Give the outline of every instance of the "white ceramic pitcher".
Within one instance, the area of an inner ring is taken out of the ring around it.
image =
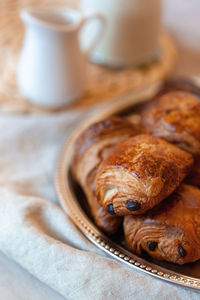
[[[32,102],[36,104],[48,107],[59,107],[68,104],[79,97],[84,91],[86,80],[86,75],[87,57],[100,38],[105,24],[104,19],[99,13],[90,13],[83,15],[76,11],[67,9],[47,9],[29,8],[21,12],[21,17],[25,25],[25,35],[24,42],[19,60],[17,78],[19,89],[23,95]],[[79,41],[79,33],[84,24],[91,19],[98,19],[101,25],[93,40],[87,50],[82,50]]]

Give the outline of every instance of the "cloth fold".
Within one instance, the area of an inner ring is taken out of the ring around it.
[[[67,299],[142,299],[146,297],[150,299],[166,299],[170,298],[177,299],[195,299],[199,296],[198,292],[187,289],[161,281],[152,277],[130,269],[106,256],[103,252],[90,243],[79,231],[63,211],[57,201],[53,180],[57,158],[63,143],[80,118],[80,112],[74,113],[69,113],[64,114],[36,116],[0,116],[0,171],[0,249],[8,258],[13,260],[41,281],[49,286]]]

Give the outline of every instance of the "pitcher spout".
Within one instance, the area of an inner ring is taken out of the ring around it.
[[[53,9],[43,8],[33,8],[31,7],[26,9],[22,10],[20,16],[25,25],[30,25],[43,27],[52,30],[63,32],[67,32],[75,30],[79,28],[81,21],[80,15],[75,11],[71,10],[67,10],[67,15],[65,9],[51,8]]]

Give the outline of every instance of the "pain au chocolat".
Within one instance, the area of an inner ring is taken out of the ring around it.
[[[140,255],[145,251],[153,258],[179,264],[183,264],[188,262],[192,262],[200,259],[200,191],[197,187],[181,184],[177,190],[165,200],[156,207],[149,211],[145,215],[135,216],[126,216],[124,219],[124,232],[127,243],[130,249],[136,254]]]
[[[196,94],[183,91],[170,91],[170,92],[162,94],[154,99],[144,110],[142,114],[141,123],[147,133],[163,138],[166,140],[187,151],[193,155],[195,161],[193,169],[187,180],[191,184],[200,185],[200,98]]]
[[[105,210],[111,214],[122,216],[132,214],[134,215],[144,213],[159,203],[173,192],[190,171],[193,164],[193,159],[192,155],[173,145],[162,139],[147,134],[143,134],[132,137],[116,146],[112,153],[105,158],[98,170],[96,177],[96,194],[98,199]]]
[[[95,193],[96,187],[95,178],[98,167],[102,161],[111,151],[115,145],[127,139],[128,137],[133,136],[139,132],[139,128],[135,126],[130,122],[124,119],[114,117],[101,121],[91,125],[80,135],[76,142],[72,166],[72,173],[83,189],[86,195],[90,210],[95,222],[102,230],[108,234],[114,234],[118,229],[122,222],[122,218],[115,216],[113,216],[104,211],[97,200]]]

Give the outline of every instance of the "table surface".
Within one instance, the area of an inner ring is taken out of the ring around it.
[[[178,62],[174,74],[179,75],[191,75],[200,76],[200,20],[199,16],[200,8],[200,0],[163,0],[163,23],[172,33],[177,42],[179,53]],[[39,300],[46,299],[51,300],[64,299],[64,298],[42,283],[20,267],[20,266],[11,261],[0,252],[0,299],[9,300],[30,300],[35,299]]]

